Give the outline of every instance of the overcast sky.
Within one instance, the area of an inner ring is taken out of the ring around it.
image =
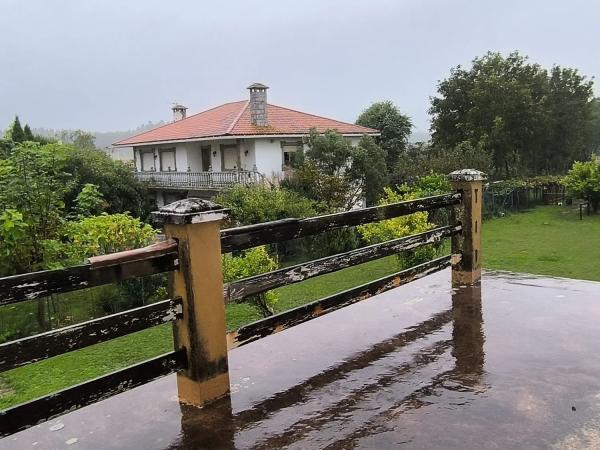
[[[437,81],[446,77],[451,66],[464,65],[489,50],[508,52],[515,48],[546,67],[555,63],[578,68],[586,76],[600,76],[600,2],[593,0],[501,0],[428,0],[301,0],[221,1],[85,0],[0,0],[0,128],[4,128],[16,113],[33,127],[76,128],[98,131],[130,129],[150,120],[170,120],[170,106],[175,100],[189,107],[188,113],[247,97],[246,86],[256,81],[269,85],[269,102],[346,121],[354,121],[361,110],[376,100],[390,99],[412,118],[418,130],[428,130],[429,97],[434,94]]]

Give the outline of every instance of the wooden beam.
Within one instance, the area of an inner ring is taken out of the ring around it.
[[[184,367],[186,359],[184,350],[167,353],[129,367],[25,403],[0,411],[0,437],[4,437],[64,414],[108,398],[164,376]]]
[[[450,266],[451,262],[451,254],[413,267],[379,279],[347,290],[255,322],[228,333],[228,349],[239,347],[313,319],[341,308],[372,297],[394,288],[405,284]]]
[[[8,370],[78,349],[136,332],[151,327],[176,320],[181,314],[181,299],[162,301],[123,312],[92,320],[9,342],[0,344],[0,372]]]
[[[286,219],[259,224],[221,230],[221,251],[225,253],[271,243],[295,239],[324,232],[383,220],[412,214],[416,212],[428,211],[459,204],[461,200],[462,194],[457,192],[385,205],[302,219]]]
[[[40,271],[0,278],[0,306],[4,305],[38,298],[54,294],[63,293],[148,275],[171,271],[178,267],[178,252],[172,250],[162,254],[154,254],[145,259],[138,259],[94,268],[91,264],[87,264],[61,269]]]
[[[402,251],[412,250],[425,245],[438,243],[443,239],[460,233],[462,227],[458,225],[440,227],[429,231],[361,248],[347,252],[284,268],[263,274],[231,282],[224,287],[226,301],[240,301],[247,297],[282,286],[300,282],[311,278],[344,269],[352,266],[395,254]]]

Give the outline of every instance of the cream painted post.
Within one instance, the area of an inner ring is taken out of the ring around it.
[[[220,222],[225,216],[226,210],[210,201],[192,198],[178,201],[160,208],[158,212],[152,213],[155,223],[163,225],[166,237],[177,240],[179,247],[179,269],[170,274],[169,285],[169,294],[171,298],[178,296],[182,298],[183,311],[182,318],[174,322],[174,340],[176,349],[186,348],[188,367],[177,374],[177,382],[179,399],[182,403],[201,406],[229,394],[229,382],[222,269],[221,265]]]
[[[483,189],[483,182],[486,178],[485,173],[472,169],[465,169],[449,173],[448,178],[453,188],[462,193],[462,203],[457,207],[458,213],[456,219],[460,221],[462,226],[462,232],[451,239],[451,249],[453,254],[461,254],[461,260],[452,266],[452,285],[473,285],[481,279],[481,232]]]

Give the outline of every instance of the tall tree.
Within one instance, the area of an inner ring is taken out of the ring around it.
[[[413,126],[409,117],[401,113],[399,109],[389,100],[374,103],[360,114],[356,122],[360,125],[380,130],[381,134],[376,141],[386,153],[386,163],[388,171],[392,172],[401,155],[406,151],[411,130]]]
[[[589,108],[592,97],[592,83],[572,69],[554,67],[550,73],[538,65],[530,63],[516,51],[505,57],[498,53],[489,53],[473,60],[471,69],[465,69],[460,66],[452,69],[449,77],[438,84],[438,95],[432,99],[430,111],[432,118],[431,130],[434,146],[441,148],[453,148],[466,141],[473,147],[479,146],[492,152],[496,176],[509,177],[524,171],[531,174],[564,172],[576,155],[584,155],[590,151],[591,142],[589,133],[580,134],[590,120]]]
[[[16,115],[14,120],[5,133],[5,138],[12,140],[14,142],[23,142],[25,139],[25,134],[20,122],[18,115]]]
[[[35,141],[35,138],[28,124],[26,124],[23,129],[24,140],[27,141]]]

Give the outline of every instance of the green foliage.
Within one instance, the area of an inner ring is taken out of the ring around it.
[[[411,130],[413,126],[409,117],[402,114],[396,106],[390,101],[382,101],[373,104],[361,113],[356,122],[357,124],[379,130],[381,132],[381,136],[377,138],[377,142],[386,154],[386,163],[388,171],[392,172],[397,164],[400,157],[406,151]]]
[[[28,124],[26,124],[23,129],[24,140],[29,141],[35,141],[35,139],[31,130]]]
[[[135,249],[148,245],[156,240],[156,232],[150,225],[142,223],[139,218],[134,218],[125,213],[119,214],[104,214],[97,216],[88,217],[77,221],[68,222],[65,226],[64,234],[66,238],[64,249],[66,256],[65,260],[72,264],[82,263],[88,257]]]
[[[87,217],[100,214],[107,206],[102,194],[96,185],[89,183],[85,183],[80,192],[76,197],[74,210],[78,218],[79,217]]]
[[[386,162],[386,152],[375,141],[371,136],[365,135],[360,140],[357,147],[353,151],[353,156],[351,164],[348,170],[348,175],[358,186],[365,198],[367,206],[375,205],[388,181]]]
[[[562,181],[568,192],[575,197],[588,201],[592,207],[593,211],[596,213],[600,204],[600,161],[594,159],[584,162],[575,162],[572,167]]]
[[[36,143],[26,142],[15,147],[7,160],[0,160],[0,207],[7,209],[13,209],[19,212],[27,226],[26,230],[28,243],[25,247],[27,254],[13,260],[13,266],[9,272],[3,274],[26,272],[39,269],[44,257],[45,241],[58,238],[64,221],[63,216],[64,207],[63,196],[70,185],[67,176],[62,170],[64,163],[62,155],[46,151]]]
[[[30,241],[28,238],[28,225],[23,219],[23,214],[14,209],[5,209],[0,215],[0,274],[8,274],[13,273],[13,266],[23,267],[27,267],[29,263],[29,256],[31,252],[30,245]]]
[[[410,215],[359,226],[358,231],[366,242],[373,244],[403,237],[418,233],[424,232],[435,227],[435,225],[429,222],[427,212],[418,212]],[[408,185],[399,186],[397,191],[390,188],[385,188],[385,195],[379,202],[380,205],[384,205],[419,198],[423,192],[421,189],[429,187],[433,183],[436,187],[439,183],[438,179],[424,180],[421,187],[412,191]],[[403,267],[409,267],[424,262],[433,258],[438,250],[432,246],[425,246],[413,251],[405,252],[398,255],[400,262]]]
[[[94,144],[95,139],[94,135],[88,132],[81,130],[76,130],[72,131],[68,130],[62,130],[58,135],[60,142],[64,144],[69,144],[78,149],[85,150],[96,150],[95,142]]]
[[[564,173],[574,160],[588,158],[592,148],[592,137],[590,127],[593,84],[575,70],[556,66],[549,72],[536,64],[530,63],[516,51],[505,57],[498,53],[490,53],[482,57],[474,59],[471,68],[467,70],[459,66],[452,69],[450,77],[438,84],[438,96],[433,98],[431,107],[433,140],[434,147],[448,149],[467,141],[474,148],[484,148],[493,156],[494,176],[506,178],[530,174]]]
[[[335,130],[327,130],[321,134],[312,128],[306,140],[307,150],[298,152],[294,163],[295,167],[293,176],[284,182],[285,186],[313,200],[323,202],[329,211],[347,210],[355,206],[365,194],[373,201],[380,193],[387,180],[387,172],[385,168],[385,152],[370,138],[366,136],[361,139],[357,147],[353,147],[350,142]]]
[[[234,256],[230,254],[222,255],[223,280],[225,283],[275,270],[277,267],[277,262],[268,253],[265,247],[261,246],[246,250],[239,256]],[[258,308],[263,316],[265,317],[273,314],[273,309],[279,297],[272,291],[268,291],[248,298],[248,300]]]
[[[6,131],[4,136],[6,140],[7,139],[11,140],[16,143],[22,142],[26,140],[26,136],[23,129],[18,116],[15,116],[15,119]]]
[[[299,218],[317,215],[322,208],[317,203],[302,196],[297,193],[287,189],[260,185],[247,186],[237,185],[221,193],[216,197],[215,201],[229,209],[232,218],[241,225],[253,224],[293,217]]]

